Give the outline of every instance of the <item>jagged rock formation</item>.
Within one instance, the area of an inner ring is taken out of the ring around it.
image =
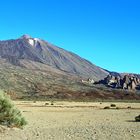
[[[118,76],[109,75],[103,80],[99,81],[99,83],[104,84],[110,87],[114,88],[118,88],[130,90],[138,90],[140,87],[140,79],[139,77],[135,75],[127,74],[128,75]]]

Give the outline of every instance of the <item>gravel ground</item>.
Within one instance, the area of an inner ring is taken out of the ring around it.
[[[85,103],[63,102],[58,102],[53,105],[55,106],[44,106],[45,102],[39,102],[35,103],[29,102],[15,102],[18,108],[23,111],[23,115],[25,116],[28,121],[28,125],[23,128],[25,129],[10,128],[0,127],[0,140],[140,140],[140,122],[134,122],[134,117],[140,114],[140,103],[114,103],[119,107],[123,109],[103,109],[104,106],[108,106],[112,103]],[[127,109],[127,106],[131,106],[133,109]]]

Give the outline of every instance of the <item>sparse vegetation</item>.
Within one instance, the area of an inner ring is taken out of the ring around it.
[[[51,101],[51,105],[54,105],[54,101]]]
[[[138,122],[140,122],[140,115],[139,115],[135,117],[135,121]]]
[[[27,124],[26,120],[25,119],[22,115],[20,111],[16,108],[14,106],[12,102],[8,96],[2,91],[0,91],[0,123],[1,125],[5,125],[11,127],[18,127],[20,128]]]
[[[33,103],[36,103],[36,100],[34,100]]]
[[[129,109],[131,109],[131,106],[126,107]]]

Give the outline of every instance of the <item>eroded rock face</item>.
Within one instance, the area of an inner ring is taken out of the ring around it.
[[[129,90],[139,90],[140,88],[140,78],[136,76],[132,75],[128,75],[130,74],[126,75],[125,75],[121,77],[120,76],[116,76],[108,75],[105,79],[100,81],[99,83],[101,83],[113,88],[117,88]]]

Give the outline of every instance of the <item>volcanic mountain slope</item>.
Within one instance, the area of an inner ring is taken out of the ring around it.
[[[43,40],[31,37],[27,35],[25,35],[20,38],[15,40],[0,41],[0,88],[8,92],[12,97],[21,98],[44,98],[42,99],[49,98],[74,99],[78,100],[80,99],[84,100],[89,99],[140,99],[140,93],[137,91],[126,91],[117,89],[112,89],[100,84],[86,84],[82,82],[82,79],[92,78],[96,81],[99,81],[105,78],[110,72],[103,69],[94,65],[88,61],[82,58],[77,55],[57,47]]]
[[[94,79],[95,80],[99,80],[105,78],[109,73],[101,68],[96,66],[88,61],[71,52],[69,52],[61,48],[55,46],[43,40],[37,38],[33,38],[28,35],[23,35],[21,38],[14,40],[0,41],[0,58],[5,59],[12,64],[19,66],[25,67],[29,69],[36,69],[40,68],[38,63],[42,64],[42,68],[40,69],[45,69],[46,65],[54,68],[58,70],[64,71],[70,73],[84,77],[90,77]]]

